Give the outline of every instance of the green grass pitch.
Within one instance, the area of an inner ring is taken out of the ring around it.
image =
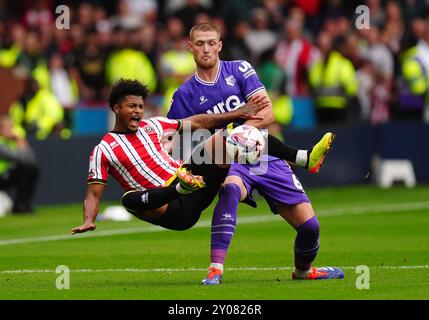
[[[41,207],[34,216],[6,216],[0,220],[0,299],[92,299],[197,300],[251,300],[328,299],[341,300],[358,299],[429,299],[429,186],[422,185],[411,190],[398,186],[388,190],[365,186],[307,190],[321,225],[320,249],[315,266],[339,266],[344,268],[345,280],[291,281],[290,276],[293,264],[293,247],[295,231],[278,216],[273,216],[263,200],[259,199],[257,210],[240,204],[237,229],[226,260],[223,285],[214,287],[200,286],[200,281],[206,274],[209,261],[210,233],[209,224],[213,205],[203,213],[201,220],[193,229],[182,232],[167,231],[136,219],[129,222],[97,222],[97,230],[87,234],[71,236],[69,230],[82,222],[81,204],[62,206]],[[66,265],[70,270],[69,289],[56,289],[57,278],[63,274],[54,272],[58,265]],[[362,274],[356,272],[356,265],[369,267],[369,289],[358,289]]]

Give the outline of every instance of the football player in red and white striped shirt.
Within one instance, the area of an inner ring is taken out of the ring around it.
[[[199,218],[200,214],[211,202],[220,185],[211,185],[205,188],[201,177],[193,176],[181,167],[182,161],[173,159],[165,150],[161,140],[166,132],[170,131],[169,135],[175,132],[180,132],[184,122],[189,122],[191,130],[216,128],[225,123],[231,122],[240,118],[249,119],[260,119],[256,114],[264,106],[253,104],[248,104],[234,111],[218,114],[199,114],[180,120],[175,120],[159,117],[142,120],[144,108],[144,101],[148,94],[147,88],[138,81],[121,79],[112,87],[109,98],[109,104],[116,117],[114,129],[105,135],[99,144],[94,148],[90,158],[88,181],[88,186],[84,203],[84,223],[80,226],[72,229],[72,234],[85,232],[96,228],[95,221],[109,173],[119,182],[126,192],[122,198],[123,206],[138,218],[169,229],[178,230],[185,230],[194,225]],[[176,178],[179,182],[173,182]]]

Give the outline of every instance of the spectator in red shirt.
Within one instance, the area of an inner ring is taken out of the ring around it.
[[[306,83],[306,73],[312,61],[313,51],[311,43],[306,39],[302,35],[303,22],[300,20],[287,18],[284,23],[284,38],[278,44],[275,53],[275,59],[284,71],[287,77],[286,90],[287,94],[292,97],[297,96],[307,96],[309,93],[308,87]]]

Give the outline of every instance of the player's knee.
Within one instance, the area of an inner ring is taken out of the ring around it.
[[[231,181],[232,182],[228,182],[222,185],[219,191],[219,197],[221,197],[225,195],[236,197],[239,199],[240,199],[242,195],[242,191],[240,186],[236,183]]]
[[[127,210],[131,208],[129,208],[130,200],[128,196],[128,194],[124,194],[121,199],[121,202],[122,206],[126,208]]]
[[[134,211],[133,208],[135,207],[136,203],[136,192],[127,192],[122,196],[121,201],[122,206],[128,210],[129,211]]]
[[[314,216],[308,220],[304,223],[297,227],[298,231],[298,232],[303,233],[314,236],[315,237],[319,237],[320,225],[318,221],[316,216]]]

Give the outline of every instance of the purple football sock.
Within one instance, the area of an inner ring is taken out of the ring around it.
[[[219,199],[215,208],[212,219],[211,232],[211,263],[223,264],[229,246],[235,231],[236,224],[237,208],[240,201],[241,194],[241,190],[239,186],[235,184],[226,184],[221,189],[219,195]]]
[[[301,270],[305,271],[310,269],[312,263],[316,257],[319,247],[319,223],[315,215],[313,217],[297,227],[296,226],[297,234],[295,241],[294,251],[295,255],[295,268]]]

